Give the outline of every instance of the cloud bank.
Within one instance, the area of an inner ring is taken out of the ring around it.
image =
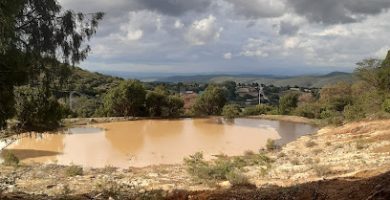
[[[332,71],[352,71],[356,62],[367,57],[383,57],[390,45],[388,34],[390,27],[390,0],[245,0],[110,0],[58,0],[64,8],[85,12],[104,11],[106,15],[95,38],[91,41],[92,53],[82,67],[96,71],[121,71],[149,73],[193,73],[244,72],[288,75],[293,74],[316,73]]]

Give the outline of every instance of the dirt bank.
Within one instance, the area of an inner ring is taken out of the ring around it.
[[[232,199],[294,199],[339,199],[380,199],[379,196],[389,195],[390,145],[390,120],[371,121],[351,123],[337,128],[325,127],[313,135],[304,136],[284,146],[279,151],[269,151],[265,154],[274,160],[269,170],[265,173],[263,168],[259,166],[246,166],[244,171],[249,180],[255,187],[235,187],[231,188],[229,183],[224,181],[211,185],[194,179],[187,173],[184,165],[159,166],[140,168],[132,168],[124,170],[116,170],[109,167],[102,169],[84,169],[83,175],[71,176],[66,175],[67,167],[54,165],[42,166],[38,165],[20,166],[16,168],[3,166],[0,167],[0,188],[3,195],[2,199],[32,198],[43,199],[48,195],[55,199],[64,196],[85,199],[93,197],[107,199],[107,195],[114,197],[120,195],[124,198],[137,198],[194,199],[220,199],[224,197]]]
[[[273,120],[290,122],[297,123],[302,123],[314,125],[318,125],[319,124],[315,121],[317,120],[310,119],[303,117],[297,116],[279,115],[258,115],[256,116],[248,116],[245,118],[256,119]]]

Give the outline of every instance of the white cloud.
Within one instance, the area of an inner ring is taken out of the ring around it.
[[[331,26],[320,32],[315,35],[322,36],[349,36],[351,33],[352,32],[345,27],[346,26],[337,25],[333,25],[335,26]]]
[[[287,38],[284,42],[283,47],[284,45],[284,48],[288,49],[297,48],[300,42],[300,40],[296,37],[291,37]]]
[[[376,51],[373,56],[374,56],[381,59],[385,58],[387,54],[390,49],[390,45],[387,45],[383,47]]]
[[[194,21],[192,25],[190,26],[186,35],[187,40],[193,45],[204,45],[210,42],[218,40],[223,29],[222,27],[218,27],[216,22],[216,18],[212,15],[207,16],[209,17],[203,19]]]
[[[232,53],[228,52],[229,53],[225,53],[223,56],[223,58],[227,60],[231,60],[233,56]]]
[[[178,20],[175,21],[174,26],[175,29],[181,29],[185,26],[184,25],[181,21],[181,20],[178,19]]]
[[[127,39],[131,41],[135,41],[141,39],[143,35],[143,31],[139,29],[135,30],[128,30],[127,35]]]

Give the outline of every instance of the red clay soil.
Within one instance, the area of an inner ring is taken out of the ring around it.
[[[246,186],[236,187],[226,190],[202,191],[196,191],[192,192],[186,191],[174,191],[169,194],[164,196],[160,195],[162,191],[151,191],[141,194],[123,194],[113,199],[142,199],[195,200],[210,200],[229,199],[233,200],[258,199],[270,200],[289,199],[299,200],[303,199],[320,200],[324,199],[347,200],[390,200],[390,170],[389,172],[373,177],[365,179],[355,178],[342,178],[312,182],[285,188],[270,186],[266,188],[256,188],[253,186]],[[50,197],[42,195],[31,195],[23,193],[0,194],[0,200],[33,199],[41,200],[45,199],[75,199],[79,200],[94,199],[107,199],[118,194],[109,195],[105,194],[88,194],[68,197]]]

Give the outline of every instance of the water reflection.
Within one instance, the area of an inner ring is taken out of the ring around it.
[[[265,146],[267,139],[276,139],[281,144],[289,142],[302,135],[314,132],[315,128],[309,125],[275,121],[251,119],[237,119],[228,122],[219,118],[205,119],[161,120],[146,120],[100,124],[95,128],[70,128],[70,134],[39,134],[25,135],[6,148],[20,158],[24,162],[30,162],[68,164],[72,163],[89,167],[102,167],[109,165],[124,168],[130,166],[142,166],[158,164],[169,164],[180,163],[184,157],[199,151],[204,152],[206,158],[210,158],[216,154],[238,155],[247,150],[256,151]]]

